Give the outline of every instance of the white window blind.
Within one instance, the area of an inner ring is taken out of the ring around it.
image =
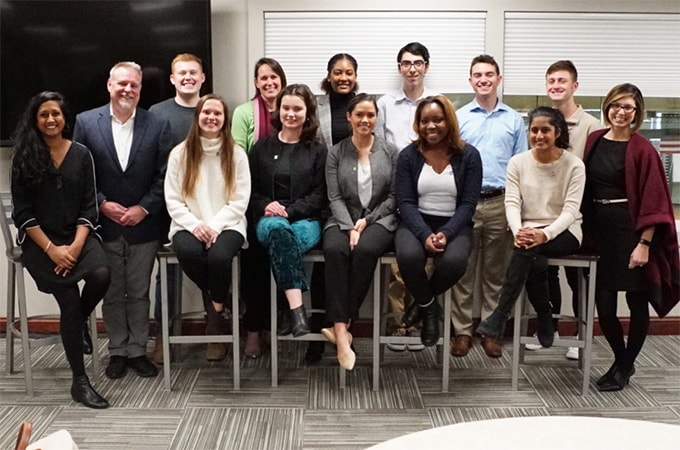
[[[614,85],[627,82],[637,85],[646,97],[680,97],[680,14],[618,14],[596,13],[505,13],[504,93],[514,95],[545,95],[545,72],[548,66],[556,60],[571,59],[578,69],[580,86],[577,95],[584,96],[604,96]]]
[[[375,94],[381,94],[401,86],[396,60],[399,49],[409,42],[418,41],[427,47],[430,53],[430,69],[426,77],[426,86],[444,93],[468,92],[469,64],[473,57],[484,52],[485,34],[485,13],[475,12],[382,12],[378,11],[356,12],[325,11],[321,12],[265,12],[265,55],[279,61],[284,68],[289,83],[305,83],[317,94],[323,93],[319,87],[320,81],[327,75],[326,66],[330,57],[337,53],[349,53],[358,60],[358,79],[360,91]]]

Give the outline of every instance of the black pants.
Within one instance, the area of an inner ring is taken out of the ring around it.
[[[392,242],[394,234],[379,224],[371,224],[366,227],[362,233],[357,246],[351,251],[349,245],[349,232],[340,230],[339,226],[333,226],[324,231],[323,244],[325,260],[325,272],[326,286],[332,287],[326,291],[326,317],[328,321],[333,323],[340,322],[349,323],[350,319],[357,320],[360,306],[373,280],[373,274],[378,258],[382,255]]]
[[[398,229],[395,236],[395,246],[397,262],[401,275],[407,288],[417,303],[421,305],[428,304],[433,298],[451,288],[465,273],[467,262],[472,246],[472,228],[465,228],[452,240],[448,243],[444,252],[433,255],[427,253],[424,246],[408,228],[402,225]],[[429,256],[434,256],[434,269],[432,276],[428,278],[425,268],[426,262]]]
[[[220,233],[216,241],[209,249],[190,232],[183,230],[173,235],[173,247],[176,251],[178,260],[182,269],[193,282],[204,292],[210,292],[211,299],[217,303],[228,303],[231,274],[232,259],[239,252],[245,238],[238,232],[233,230],[227,230]]]

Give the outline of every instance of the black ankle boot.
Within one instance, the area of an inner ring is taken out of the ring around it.
[[[476,329],[477,333],[484,337],[495,339],[502,339],[504,335],[506,324],[509,318],[509,314],[502,312],[500,308],[496,308],[489,317],[481,322]]]
[[[402,321],[406,326],[408,328],[413,327],[420,323],[423,318],[422,312],[423,308],[419,307],[415,300],[409,304],[404,313]]]
[[[291,315],[289,307],[280,307],[277,311],[277,335],[284,336],[290,334],[292,330]]]
[[[83,323],[82,336],[82,348],[83,354],[91,355],[93,352],[93,345],[89,330],[88,323],[86,319]]]
[[[292,328],[291,330],[294,337],[299,337],[307,334],[311,332],[311,331],[304,305],[301,305],[298,307],[290,310],[291,321],[292,323]]]
[[[107,400],[97,393],[91,385],[87,376],[87,375],[74,377],[71,389],[71,395],[73,400],[91,408],[100,409],[104,409],[110,406]]]
[[[418,308],[421,312],[422,318],[421,343],[427,347],[436,345],[440,337],[439,324],[441,313],[439,305],[434,298],[429,305],[425,307],[418,306]]]
[[[548,348],[552,346],[554,339],[554,333],[551,308],[549,306],[547,310],[537,311],[537,336],[540,343],[543,347]]]

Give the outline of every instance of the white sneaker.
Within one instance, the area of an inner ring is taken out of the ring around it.
[[[543,346],[539,344],[525,344],[525,348],[526,350],[535,351],[543,348]],[[555,330],[554,335],[555,339],[559,339],[559,332]],[[533,337],[537,337],[537,336],[536,332],[533,336]]]
[[[396,352],[404,352],[407,348],[406,344],[394,343],[389,343],[385,346],[390,350]],[[403,328],[397,328],[392,332],[390,336],[395,336],[402,337],[406,335],[406,330]]]
[[[568,349],[565,355],[567,359],[574,360],[578,360],[579,358],[579,348],[577,347],[568,347]]]

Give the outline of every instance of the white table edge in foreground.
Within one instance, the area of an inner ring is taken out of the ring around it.
[[[369,448],[371,450],[410,450],[421,448],[431,450],[455,448],[469,450],[485,449],[524,450],[636,450],[647,448],[657,450],[678,450],[680,443],[680,426],[646,421],[613,418],[562,416],[540,416],[538,417],[525,417],[466,422],[416,432],[389,440]]]

